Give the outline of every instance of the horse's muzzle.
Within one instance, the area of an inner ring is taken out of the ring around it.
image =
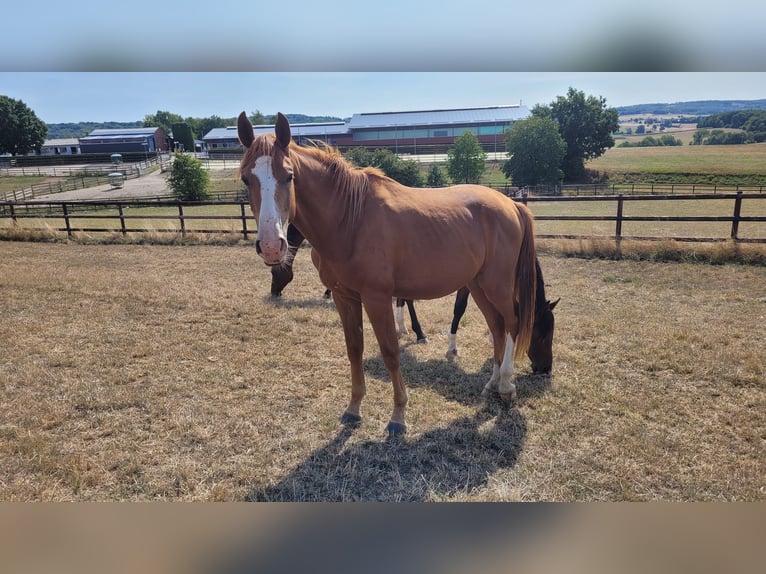
[[[269,241],[256,240],[255,245],[256,251],[262,258],[267,265],[277,265],[283,262],[287,253],[288,248],[287,241],[283,238],[278,238],[277,240]]]

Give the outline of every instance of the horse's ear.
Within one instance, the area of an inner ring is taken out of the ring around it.
[[[550,301],[549,304],[549,310],[552,311],[560,301],[561,300],[560,296],[557,300],[551,303]]]
[[[277,141],[283,149],[287,150],[291,140],[291,132],[288,119],[280,112],[278,112],[275,130]]]
[[[248,149],[254,140],[254,135],[253,128],[245,112],[243,110],[238,117],[238,121],[237,125],[238,129],[238,136],[241,143]]]

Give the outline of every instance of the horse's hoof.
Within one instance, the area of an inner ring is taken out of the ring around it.
[[[341,424],[348,426],[358,426],[361,422],[361,416],[345,412],[340,419]]]
[[[398,437],[404,435],[406,432],[406,425],[390,421],[387,426],[386,429],[388,433],[389,437]]]
[[[423,336],[425,337],[419,338],[417,339],[417,343],[420,344],[427,344],[428,340],[427,337]]]
[[[507,403],[511,403],[512,401],[516,400],[517,396],[517,392],[515,388],[513,390],[507,393],[499,393],[501,398],[503,402]]]
[[[485,388],[484,387],[481,393],[481,397],[486,398],[487,398],[490,396],[491,392],[489,389]]]
[[[448,350],[445,354],[446,359],[449,361],[453,361],[457,358],[458,354],[457,350],[455,349],[453,350]]]
[[[281,293],[276,293],[272,292],[270,296],[271,296],[272,299],[276,299],[281,297]]]

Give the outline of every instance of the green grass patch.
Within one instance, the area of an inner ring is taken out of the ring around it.
[[[766,144],[749,144],[747,145],[713,146],[686,146],[631,148],[611,148],[603,155],[585,164],[588,169],[607,175],[613,183],[636,181],[678,183],[708,183],[725,185],[758,185],[766,181]]]

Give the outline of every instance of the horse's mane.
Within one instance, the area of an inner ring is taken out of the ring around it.
[[[307,156],[324,165],[332,181],[335,193],[343,197],[345,204],[344,219],[354,228],[361,214],[370,182],[375,179],[385,180],[389,179],[380,169],[372,167],[359,168],[352,165],[341,153],[338,149],[321,141],[312,141],[307,145],[299,145],[291,142],[289,148],[290,153]],[[271,154],[276,138],[274,134],[264,134],[256,138],[245,153],[245,159]],[[293,164],[296,171],[296,181],[300,181],[299,165]]]
[[[373,179],[388,179],[380,169],[372,167],[359,168],[351,164],[341,153],[337,148],[320,141],[312,141],[306,146],[299,146],[291,144],[290,149],[295,150],[316,160],[326,166],[338,194],[342,195],[347,203],[344,217],[353,229],[361,214],[369,186]]]

